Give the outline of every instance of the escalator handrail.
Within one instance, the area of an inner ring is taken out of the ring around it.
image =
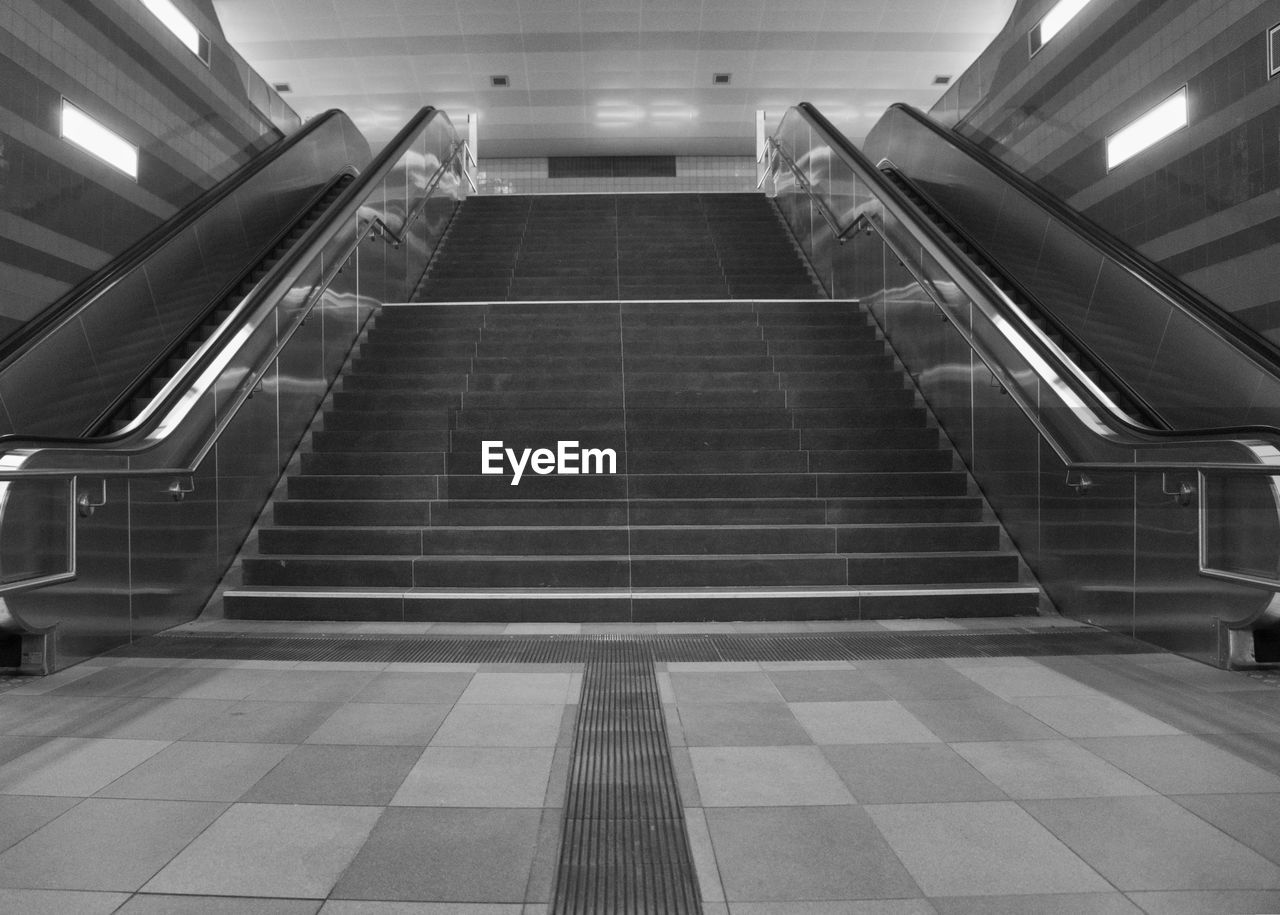
[[[1060,391],[1065,385],[1097,421],[1089,426],[1089,432],[1109,445],[1133,452],[1173,446],[1224,445],[1243,450],[1248,460],[1114,461],[1082,460],[1068,449],[1019,397],[1013,397],[1052,448],[1071,470],[1110,471],[1170,471],[1193,470],[1280,475],[1280,429],[1268,426],[1233,427],[1195,430],[1164,430],[1136,425],[1108,403],[1108,399],[1071,363],[1045,347],[1036,335],[1015,332],[1021,341],[1054,371],[1056,378],[1041,374],[1042,382]],[[1008,306],[996,286],[931,221],[917,214],[914,206],[862,153],[811,104],[803,101],[795,109],[892,214],[899,219],[940,263],[949,263],[971,286],[984,293],[983,300],[999,312],[1012,329],[1026,326],[1022,315],[1007,315]],[[1003,368],[966,335],[961,335],[997,378],[1005,374]],[[867,218],[860,215],[845,231]],[[1005,384],[1012,396],[1018,386]]]
[[[332,109],[309,120],[302,128],[268,147],[244,165],[187,204],[176,214],[155,228],[28,321],[19,329],[0,342],[0,371],[57,327],[79,315],[101,295],[143,264],[193,224],[232,195],[251,179],[337,117],[346,117],[340,110]]]
[[[1151,287],[1184,312],[1211,328],[1238,348],[1246,349],[1268,374],[1280,376],[1280,346],[1252,328],[1180,278],[1153,261],[975,142],[957,131],[945,128],[923,112],[905,103],[897,103],[889,107],[901,112],[1014,188],[1143,283]]]
[[[128,427],[112,435],[97,438],[0,436],[0,480],[183,476],[192,473],[216,442],[235,411],[231,410],[222,421],[216,422],[210,435],[178,466],[135,466],[133,461],[160,447],[194,407],[196,400],[189,392],[235,342],[275,313],[275,302],[353,219],[361,218],[360,210],[371,191],[378,187],[415,140],[439,116],[456,138],[456,132],[444,111],[427,106],[419,110],[358,178],[340,194],[321,220],[311,226],[288,253],[280,259],[245,298],[219,332],[209,339],[147,408]],[[40,451],[64,453],[69,459],[66,467],[29,468],[20,465]],[[384,224],[380,217],[370,216],[337,263],[342,263],[362,240]],[[275,358],[274,352],[253,369],[255,376],[265,371]],[[444,166],[436,171],[436,182],[423,188],[423,197],[434,191]],[[447,161],[453,161],[466,143],[457,140]],[[422,207],[418,200],[405,219]],[[313,294],[309,308],[321,297]]]

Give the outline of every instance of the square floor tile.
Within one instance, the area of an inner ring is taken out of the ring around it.
[[[1266,770],[1200,738],[1187,735],[1101,739],[1081,741],[1086,748],[1164,794],[1227,793],[1265,793],[1280,792],[1280,776]]]
[[[758,747],[692,747],[689,751],[702,805],[708,807],[788,806],[852,804],[853,798],[818,748],[813,746],[762,746]]]
[[[209,803],[137,800],[87,799],[0,855],[0,885],[30,888],[129,891],[136,890],[185,847],[224,811],[226,805]]]
[[[165,748],[169,743],[161,741],[73,738],[53,738],[0,767],[0,794],[52,795],[57,796],[89,796]]]
[[[859,669],[884,690],[888,697],[897,700],[930,700],[990,697],[990,693],[978,683],[939,660],[881,661],[860,663]]]
[[[845,701],[882,700],[890,698],[879,685],[862,670],[770,670],[767,675],[786,701]]]
[[[1153,793],[1150,788],[1071,741],[1061,740],[980,742],[954,744],[954,750],[991,781],[1014,798],[1057,798],[1149,795]]]
[[[885,899],[881,900],[850,900],[835,902],[792,901],[788,902],[739,902],[733,904],[732,915],[937,915],[937,910],[925,899]]]
[[[1142,712],[1128,704],[1108,696],[1059,696],[1023,697],[1015,700],[1016,704],[1065,736],[1073,738],[1160,735],[1181,733],[1178,729]]]
[[[198,699],[136,698],[106,711],[102,714],[86,720],[69,732],[67,736],[137,739],[178,740],[214,717],[225,712],[235,703],[230,700]]]
[[[326,745],[303,745],[292,749],[288,756],[253,786],[242,798],[244,802],[275,804],[345,805],[387,805],[423,752],[419,747],[377,747]]]
[[[475,704],[508,704],[525,705],[564,704],[568,702],[572,675],[566,672],[522,673],[481,672],[474,675],[469,684],[458,699],[458,703]]]
[[[292,671],[276,675],[278,679],[247,694],[244,698],[282,702],[306,702],[335,703],[348,701],[379,675],[372,671],[327,671]],[[229,673],[254,673],[243,671],[234,671]]]
[[[726,897],[730,903],[753,901],[833,900],[918,897],[920,892],[861,807],[855,806],[826,807],[707,808],[705,813]]]
[[[430,747],[425,750],[391,801],[392,805],[452,807],[542,807],[546,795],[555,749],[547,747]]]
[[[322,905],[318,900],[257,899],[204,896],[180,896],[176,895],[140,894],[131,898],[115,915],[316,915]]]
[[[1146,797],[1024,801],[1026,810],[1122,891],[1155,890],[1280,889],[1280,868],[1167,798]]]
[[[767,674],[759,671],[727,671],[723,672],[673,672],[669,675],[678,705],[708,703],[719,704],[740,702],[749,703],[783,702],[783,697]]]
[[[1171,799],[1232,837],[1272,860],[1280,864],[1280,794],[1212,794],[1181,796]]]
[[[1127,894],[1148,915],[1205,915],[1209,913],[1280,913],[1280,892],[1270,891],[1181,891],[1177,892],[1136,892]]]
[[[562,705],[473,705],[460,703],[452,709],[431,740],[432,746],[556,746],[561,732],[561,723],[566,707]]]
[[[947,745],[919,743],[915,744],[871,744],[822,747],[822,752],[858,802],[864,804],[913,803],[956,801],[1005,800],[1005,794]]]
[[[960,667],[957,661],[958,671],[993,694],[1006,699],[1036,696],[1099,696],[1097,690],[1079,681],[1034,662],[1026,663],[1024,659],[1017,659],[1023,663],[1009,665],[996,663]]]
[[[275,744],[178,742],[170,745],[99,791],[97,796],[125,798],[145,798],[167,800],[197,800],[234,802],[288,755],[294,746]]]
[[[403,704],[351,702],[339,708],[305,740],[309,744],[341,744],[395,746],[426,746],[453,706],[441,704]]]
[[[353,702],[394,703],[418,703],[452,705],[469,685],[473,674],[461,672],[432,672],[416,673],[386,672],[378,675],[359,691],[353,698]]]
[[[239,702],[217,715],[187,734],[184,740],[205,741],[287,743],[301,743],[338,709],[338,703],[282,702],[252,700]]]
[[[361,851],[330,894],[336,899],[401,900],[468,903],[475,902],[515,903],[523,901],[537,845],[542,810],[531,809],[417,808],[389,807]]]
[[[1058,733],[1038,719],[1005,700],[994,697],[946,700],[905,700],[900,704],[939,737],[948,742],[966,741],[1029,740],[1060,737]]]
[[[74,736],[88,724],[101,719],[115,710],[128,705],[132,700],[128,698],[67,695],[49,695],[0,697],[0,733],[13,736]]]
[[[760,703],[693,704],[677,706],[684,743],[689,746],[725,746],[804,745],[811,744],[812,740],[784,702]]]
[[[76,798],[12,796],[0,796],[0,851],[14,845],[68,810],[78,802]]]
[[[1073,852],[1013,802],[978,802],[960,803],[868,806],[866,811],[927,896],[1037,894],[1111,891],[1111,887]]]
[[[145,886],[148,893],[306,898],[324,898],[366,842],[383,809],[375,807],[308,806],[253,804],[233,805]]]
[[[1075,894],[955,897],[934,898],[930,900],[939,915],[1144,915],[1143,910],[1119,893]]]
[[[126,910],[118,908],[131,897],[126,893],[76,891],[11,889],[4,892],[3,901],[7,910],[24,915],[110,915]]]
[[[800,702],[788,703],[791,711],[816,744],[832,744],[939,742],[939,738],[896,701],[859,701],[855,702]]]

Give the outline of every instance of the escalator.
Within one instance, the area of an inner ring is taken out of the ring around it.
[[[1263,662],[1272,657],[1280,581],[1280,496],[1274,474],[1280,459],[1280,357],[1273,346],[1030,184],[987,161],[977,148],[904,106],[891,107],[858,151],[811,105],[789,110],[771,141],[771,165],[779,206],[833,298],[859,298],[869,309],[1054,603],[1064,613],[1227,667]]]

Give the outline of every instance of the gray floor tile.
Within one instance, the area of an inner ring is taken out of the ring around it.
[[[958,743],[953,745],[955,751],[1011,797],[1020,799],[1125,796],[1148,795],[1153,793],[1149,787],[1071,741],[1062,740]]]
[[[790,901],[783,903],[733,903],[732,915],[936,915],[936,909],[926,899],[886,899],[882,900],[849,900],[834,902],[818,902]]]
[[[375,807],[285,806],[258,804],[238,804],[231,807],[147,884],[145,892],[167,894],[245,896],[323,899],[365,843],[383,810]]]
[[[316,915],[322,904],[317,900],[260,899],[146,894],[139,894],[131,899],[115,915]]]
[[[1242,889],[1280,889],[1280,868],[1165,797],[1148,797],[1023,801],[1024,808],[1121,890]]]
[[[203,741],[289,743],[302,743],[340,706],[336,703],[244,701],[237,703],[187,734],[184,740]]]
[[[728,671],[724,672],[674,672],[669,675],[678,705],[710,703],[718,704],[739,702],[754,703],[783,702],[783,697],[767,674],[757,671]]]
[[[78,802],[77,798],[25,796],[0,796],[0,852],[14,845],[68,810]]]
[[[1275,862],[1280,863],[1280,794],[1212,794],[1173,797],[1174,801],[1229,835]]]
[[[947,745],[919,743],[915,744],[895,744],[832,746],[822,746],[823,753],[859,803],[876,804],[1005,800],[1005,794]]]
[[[784,702],[758,703],[692,704],[678,706],[681,728],[686,746],[721,746],[806,745],[814,742]]]
[[[533,915],[535,907],[520,904],[457,903],[422,903],[378,902],[355,900],[328,900],[321,909],[319,915]],[[546,906],[542,905],[536,915],[545,915]]]
[[[525,904],[536,909],[550,902],[554,889],[554,884],[559,858],[559,848],[562,829],[563,810],[547,808],[543,810],[539,823],[539,831],[534,854],[531,864],[529,880],[525,893]]]
[[[149,689],[182,678],[182,669],[168,667],[112,666],[100,670],[92,674],[72,681],[51,691],[50,695],[64,696],[137,697],[147,695]]]
[[[532,705],[518,706],[458,704],[452,709],[431,740],[432,746],[555,746],[559,742],[564,705]]]
[[[992,663],[962,667],[956,662],[958,671],[993,694],[1006,699],[1037,696],[1097,696],[1097,690],[1081,682],[1056,671],[1051,670],[1035,662],[1027,663],[1025,659],[1017,659],[1022,663],[1014,664],[998,663],[1008,659],[992,659]]]
[[[1013,802],[979,802],[963,803],[868,806],[866,810],[926,896],[1041,894],[1112,891],[1111,887],[1064,844]]]
[[[396,900],[438,902],[523,902],[540,831],[541,810],[418,808],[388,807],[368,841],[331,892],[334,899]]]
[[[1182,892],[1135,892],[1127,895],[1149,915],[1218,915],[1222,913],[1271,913],[1280,912],[1280,892],[1270,891],[1221,891],[1207,892],[1186,891]]]
[[[1164,794],[1227,793],[1265,793],[1280,792],[1280,775],[1264,770],[1198,737],[1186,735],[1096,739],[1082,741],[1083,746]]]
[[[565,704],[569,699],[569,693],[572,677],[569,673],[480,672],[476,674],[458,699],[459,704],[497,704],[534,705]]]
[[[7,910],[24,915],[108,915],[124,910],[118,908],[131,897],[126,893],[46,890],[5,890],[2,901]]]
[[[1032,740],[1060,737],[1057,732],[1023,710],[1002,699],[988,696],[976,698],[949,700],[905,700],[900,704],[946,742]]]
[[[699,807],[691,807],[686,804],[684,811],[688,841],[702,900],[706,902],[722,903],[725,899],[714,851],[704,811]]]
[[[144,695],[155,697],[190,699],[205,699],[238,701],[259,693],[272,694],[297,675],[285,670],[242,668],[183,668],[170,672],[166,678],[157,678],[148,685]]]
[[[897,700],[929,700],[979,698],[990,698],[991,693],[973,680],[940,661],[930,660],[926,661],[893,661],[860,663],[859,668],[891,698]]]
[[[786,701],[851,701],[888,699],[889,695],[867,673],[859,670],[769,670],[767,674]]]
[[[226,805],[209,803],[137,800],[87,799],[0,855],[0,885],[12,887],[120,891],[135,891],[206,828],[224,811]]]
[[[837,805],[853,803],[853,798],[817,746],[760,746],[756,747],[694,747],[689,750],[703,807],[723,807]]]
[[[0,733],[17,736],[72,736],[89,724],[111,714],[114,710],[127,705],[132,700],[122,697],[106,697],[50,694],[30,696],[0,697]]]
[[[400,806],[466,807],[500,807],[511,808],[543,806],[555,750],[549,747],[428,747],[413,767],[390,803]]]
[[[172,744],[100,790],[96,796],[104,797],[220,801],[231,803],[237,800],[291,752],[293,745],[249,743],[180,742]]]
[[[19,757],[0,767],[0,794],[18,794],[88,797],[165,748],[169,743],[161,741],[72,738],[51,738]]]
[[[860,701],[856,702],[834,702],[788,703],[791,711],[815,743],[828,744],[939,742],[939,738],[912,715],[898,701]]]
[[[277,674],[279,681],[265,684],[247,694],[244,698],[285,702],[308,702],[331,703],[348,701],[379,675],[371,671],[291,671],[286,674]],[[234,671],[233,673],[254,673],[243,671]]]
[[[1143,915],[1143,910],[1119,893],[1093,893],[1088,894],[952,897],[930,899],[939,915]]]
[[[423,704],[352,702],[339,708],[305,740],[310,744],[342,744],[396,746],[427,746],[452,706],[443,704]]]
[[[231,700],[200,699],[138,698],[131,700],[84,721],[68,732],[68,736],[140,739],[178,740],[216,716],[225,712],[235,703]]]
[[[384,806],[390,802],[421,755],[423,749],[416,747],[375,747],[328,745],[305,745],[296,747],[276,766],[243,795],[245,803],[328,805],[371,805]]]
[[[35,736],[1,736],[0,741],[0,766],[22,756],[46,742],[47,738]]]
[[[670,755],[679,793],[682,803],[686,807],[702,807],[689,749],[683,746],[670,747]]]
[[[1168,735],[1180,733],[1176,728],[1142,712],[1127,703],[1108,696],[1066,696],[1024,697],[1015,700],[1016,704],[1065,736],[1073,738]]]
[[[356,702],[393,703],[418,703],[452,705],[467,687],[473,675],[469,673],[455,672],[436,672],[413,673],[387,672],[379,674],[357,693],[352,701]]]
[[[834,900],[919,897],[919,890],[863,810],[855,806],[822,807],[710,808],[705,813],[725,893],[731,907],[741,901]]]

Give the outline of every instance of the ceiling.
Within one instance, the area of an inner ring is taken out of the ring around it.
[[[900,101],[928,108],[944,90],[934,77],[957,77],[990,42],[1011,14],[1013,0],[463,0],[213,0],[227,38],[269,82],[290,84],[285,99],[305,118],[330,108],[344,108],[379,147],[422,105],[433,104],[460,122],[469,111],[479,113],[479,152],[486,157],[569,155],[745,155],[754,152],[754,111],[764,108],[772,121],[796,101],[811,101],[858,143],[889,104]],[[491,87],[494,74],[509,77],[508,88]],[[730,73],[729,85],[714,85],[716,73]]]

